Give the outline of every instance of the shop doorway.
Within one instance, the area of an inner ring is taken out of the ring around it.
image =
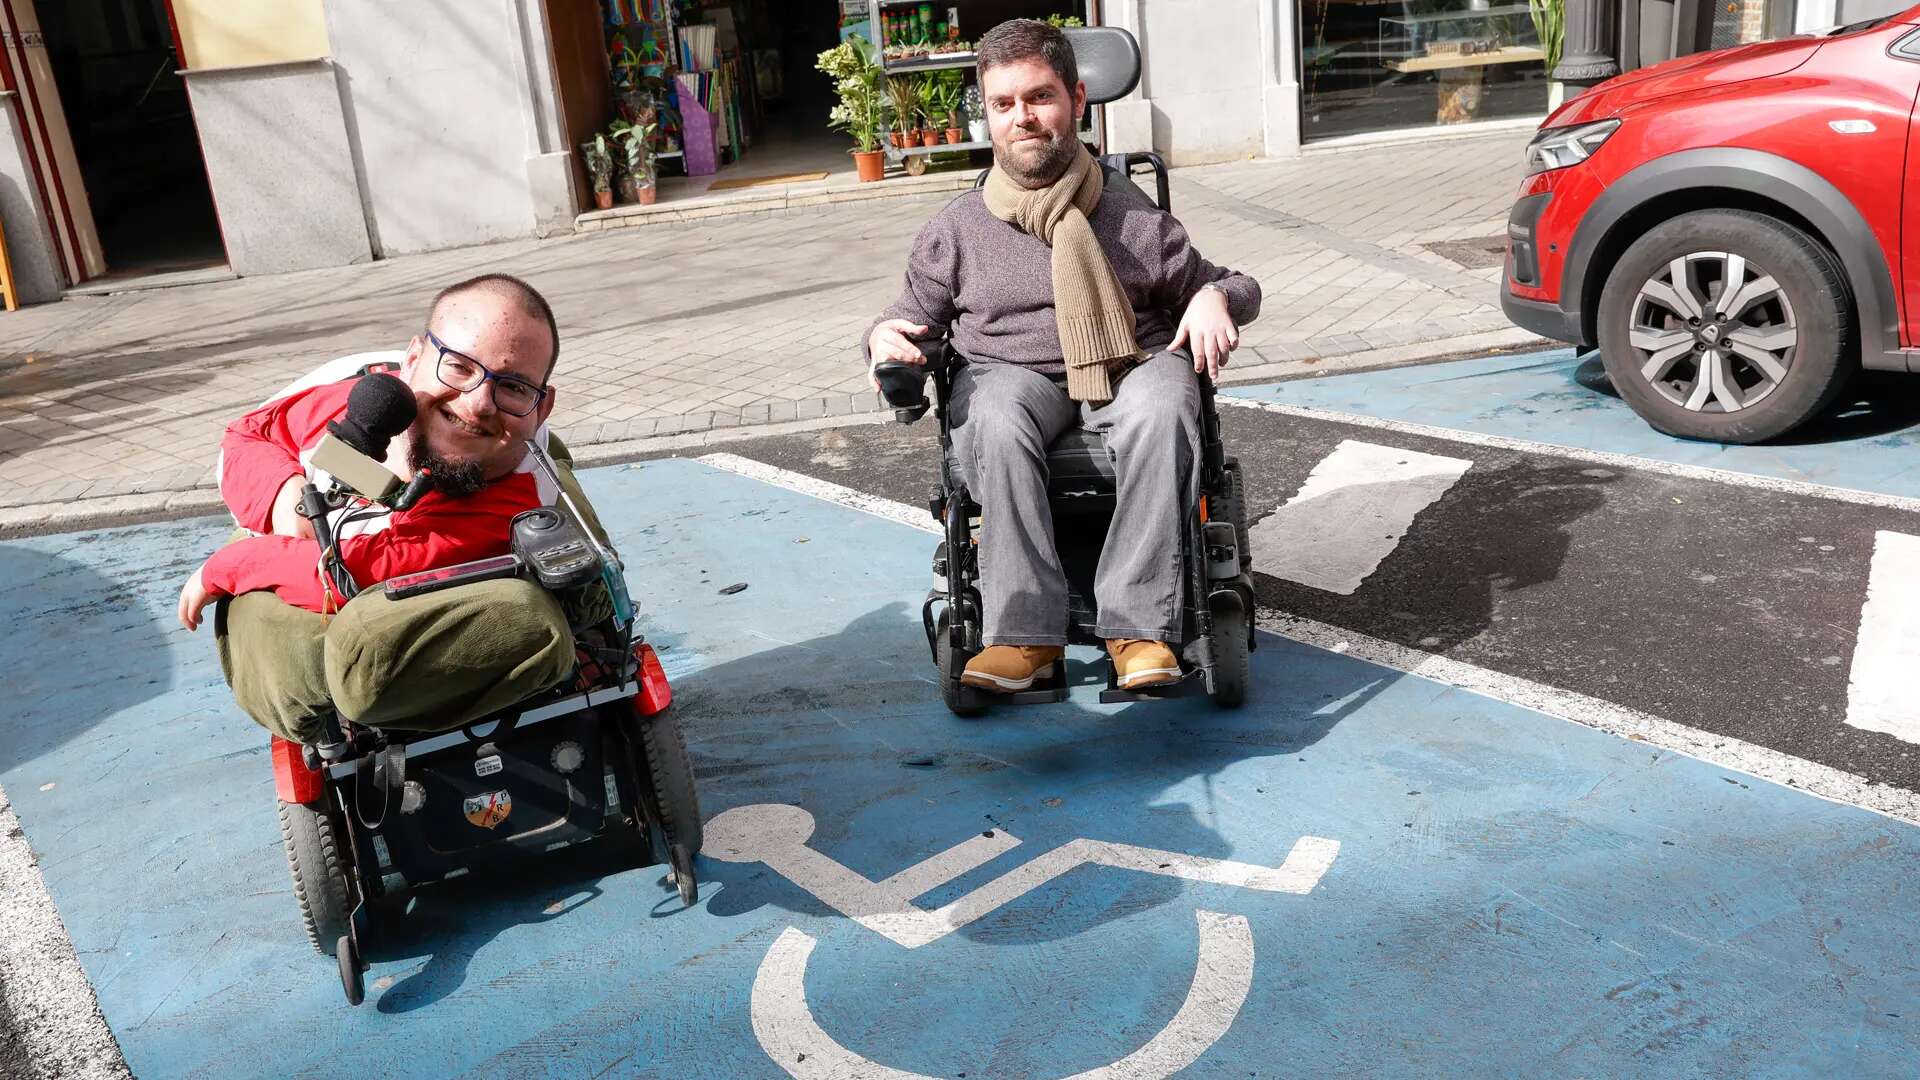
[[[116,280],[222,267],[227,261],[184,79],[177,73],[186,66],[178,54],[165,0],[57,0],[36,5],[48,56],[106,262],[106,278]]]

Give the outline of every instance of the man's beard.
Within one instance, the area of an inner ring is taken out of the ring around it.
[[[416,439],[409,449],[409,465],[416,474],[423,469],[429,470],[433,489],[450,498],[464,497],[477,493],[486,485],[487,479],[480,463],[471,459],[448,459],[434,452],[423,439]]]
[[[1048,132],[1040,153],[1027,156],[1025,150],[1018,156],[1014,151],[1014,146],[1027,145],[1039,140],[1029,140],[1025,143],[1017,143],[1009,139],[1004,150],[996,155],[997,164],[1020,186],[1030,190],[1048,187],[1061,177],[1073,160],[1076,148],[1071,138],[1060,138]]]

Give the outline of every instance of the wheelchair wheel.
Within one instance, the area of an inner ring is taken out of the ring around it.
[[[1248,506],[1245,491],[1245,477],[1236,457],[1229,457],[1225,459],[1226,491],[1219,501],[1219,516],[1234,524],[1242,574],[1251,570],[1251,551],[1249,541]]]
[[[1216,704],[1223,707],[1236,707],[1244,703],[1250,678],[1249,638],[1246,612],[1233,608],[1220,608],[1213,612],[1210,640],[1213,663],[1209,693]]]
[[[311,804],[279,803],[279,819],[286,853],[307,937],[318,953],[335,956],[338,941],[346,934],[350,908],[345,854],[335,834],[334,825],[322,802]]]
[[[971,700],[975,695],[966,694],[960,678],[968,658],[954,649],[950,637],[950,612],[943,609],[937,618],[935,628],[935,658],[938,680],[944,704],[955,716],[970,717],[981,715],[985,710],[983,706]]]
[[[670,709],[647,719],[638,721],[640,742],[657,802],[655,810],[666,834],[664,840],[670,855],[675,844],[681,846],[689,853],[697,853],[701,848],[703,827],[692,767],[681,727]]]

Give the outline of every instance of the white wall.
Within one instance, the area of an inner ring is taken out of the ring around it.
[[[1103,7],[1104,22],[1131,30],[1142,45],[1144,73],[1141,87],[1128,99],[1108,108],[1108,138],[1114,150],[1141,149],[1147,140],[1174,165],[1209,163],[1262,155],[1289,155],[1299,152],[1298,89],[1293,52],[1293,0],[1108,0]]]
[[[325,0],[327,31],[340,77],[346,124],[374,250],[384,256],[530,236],[553,216],[554,193],[534,190],[552,171],[530,168],[528,160],[543,156],[541,102],[530,81],[527,33],[541,25],[537,0]]]
[[[343,121],[335,69],[325,60],[195,70],[186,75],[204,160],[231,268],[242,276],[367,262],[371,253]]]

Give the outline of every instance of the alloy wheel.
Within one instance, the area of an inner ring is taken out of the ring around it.
[[[1632,308],[1628,339],[1637,356],[1640,374],[1652,388],[1673,403],[1691,411],[1730,413],[1754,406],[1776,390],[1789,374],[1799,336],[1792,306],[1776,278],[1741,255],[1727,252],[1698,252],[1673,259],[1662,271],[1642,284]]]

